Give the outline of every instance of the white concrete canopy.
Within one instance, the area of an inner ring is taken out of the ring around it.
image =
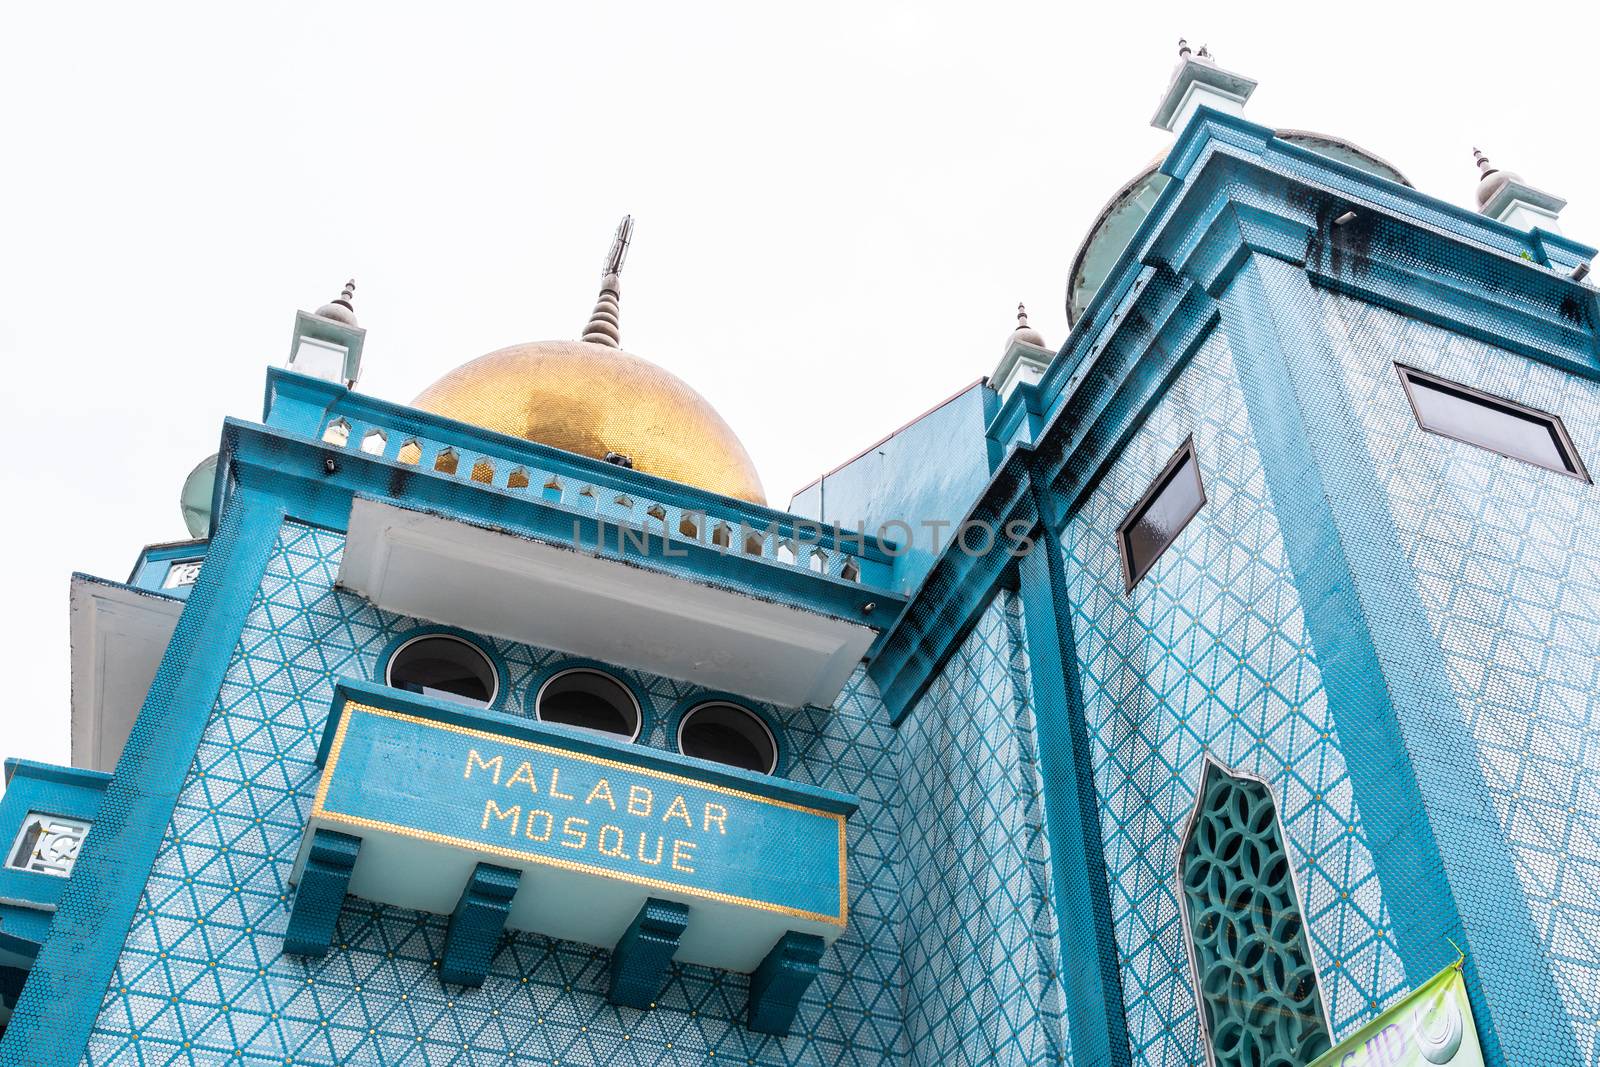
[[[870,627],[756,598],[743,593],[555,545],[358,497],[353,502],[338,583],[386,610],[658,674],[784,706],[831,706],[876,635]]]
[[[71,691],[71,765],[106,772],[113,771],[185,604],[181,600],[75,574],[70,588]]]

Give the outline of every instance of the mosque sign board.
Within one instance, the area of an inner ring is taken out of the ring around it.
[[[380,686],[341,682],[321,748],[322,771],[296,876],[315,830],[327,829],[362,838],[348,891],[358,898],[449,915],[477,862],[519,870],[522,875],[507,926],[606,947],[614,946],[648,897],[687,904],[690,916],[676,959],[750,972],[785,932],[813,933],[830,942],[842,932],[847,915],[845,822],[857,804],[848,796],[526,719],[449,704]]]

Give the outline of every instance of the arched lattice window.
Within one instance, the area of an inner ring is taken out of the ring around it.
[[[1179,872],[1190,956],[1208,1048],[1206,1061],[1216,1067],[1296,1067],[1309,1063],[1332,1046],[1289,859],[1271,793],[1264,782],[1232,774],[1207,757],[1198,801],[1181,846]]]

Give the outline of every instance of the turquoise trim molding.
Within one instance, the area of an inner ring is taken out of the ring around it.
[[[504,930],[512,900],[519,888],[522,873],[480,861],[474,870],[450,919],[439,969],[440,981],[473,988],[483,984]]]
[[[783,1036],[789,1033],[801,1001],[818,974],[820,959],[825,947],[823,940],[815,935],[790,932],[781,939],[751,976],[746,1025],[753,1031]]]
[[[0,1065],[75,1063],[82,1058],[89,1034],[122,946],[119,938],[106,938],[105,930],[127,930],[174,809],[177,798],[251,604],[258,591],[285,510],[279,500],[240,488],[220,518],[207,557],[221,565],[205,568],[185,608],[105,794],[98,817],[58,907],[49,939],[39,953],[38,971],[24,989],[0,1047]]]
[[[307,859],[295,896],[283,942],[283,952],[314,958],[324,956],[329,949],[361,844],[359,837],[324,829],[315,830]]]
[[[1091,744],[1086,723],[1065,573],[1065,555],[1050,522],[1043,522],[1038,549],[1019,561],[1020,590],[1039,743],[1039,771],[1051,841],[1050,856],[1061,953],[1060,977],[1066,992],[1066,1009],[1074,1062],[1124,1066],[1132,1061],[1096,791]],[[1041,509],[1048,505],[1043,490],[1032,489]]]
[[[612,1003],[643,1010],[653,1007],[667,980],[672,958],[688,925],[689,908],[682,904],[649,897],[613,951],[610,962],[608,998]]]

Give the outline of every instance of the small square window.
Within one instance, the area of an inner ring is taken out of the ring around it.
[[[12,868],[64,877],[70,876],[90,824],[80,820],[34,812],[30,812],[24,820],[7,859],[7,865]]]
[[[1118,539],[1126,591],[1130,593],[1206,502],[1206,498],[1191,437],[1183,443],[1118,529]]]
[[[203,560],[185,560],[173,562],[170,566],[161,587],[167,589],[181,588],[195,584],[198,579]]]
[[[1395,366],[1419,426],[1424,430],[1585,481],[1590,481],[1583,464],[1559,417],[1397,363]]]

